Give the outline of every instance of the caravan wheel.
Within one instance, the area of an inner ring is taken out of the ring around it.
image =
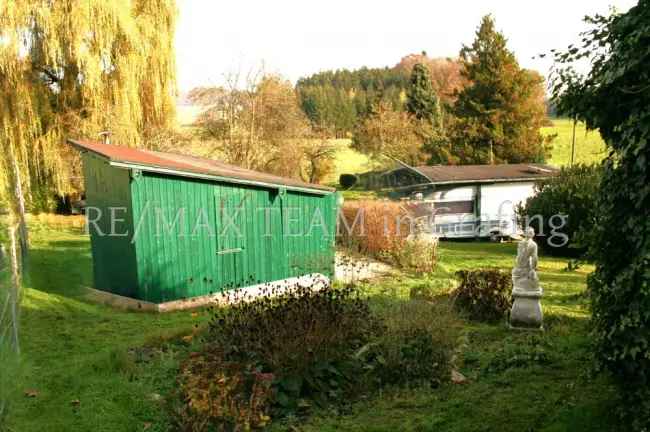
[[[500,232],[492,232],[489,237],[491,242],[499,242],[499,243],[503,242],[503,237]]]

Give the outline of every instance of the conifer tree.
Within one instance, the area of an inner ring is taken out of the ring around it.
[[[504,35],[496,30],[494,19],[490,15],[483,17],[472,46],[463,46],[460,55],[463,65],[462,74],[469,84],[460,92],[454,107],[454,114],[458,117],[451,135],[453,153],[457,155],[461,163],[496,163],[539,162],[544,161],[547,150],[547,140],[540,134],[539,130],[546,118],[544,99],[543,79],[538,74],[521,68],[512,52],[508,49]]]
[[[410,84],[408,88],[407,95],[406,110],[419,120],[425,120],[432,124],[434,123],[438,109],[438,102],[437,97],[433,89],[428,69],[425,65],[418,63],[413,68],[410,79]]]

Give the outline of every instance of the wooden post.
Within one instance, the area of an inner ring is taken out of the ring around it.
[[[490,162],[489,160],[490,165],[492,165],[494,164],[494,160],[493,145],[492,141],[490,141]]]
[[[9,304],[11,316],[11,340],[14,350],[18,355],[20,352],[18,329],[19,323],[18,310],[20,298],[20,274],[19,270],[16,231],[16,227],[12,225],[9,227],[10,247],[10,252],[11,270],[12,274],[10,291],[9,296]]]
[[[28,231],[26,218],[25,199],[22,187],[22,179],[17,159],[14,153],[12,151],[12,160],[14,175],[14,190],[16,201],[16,209],[18,221],[18,237],[20,252],[20,263],[23,275],[24,273],[25,275],[28,264],[28,242],[29,244]]]
[[[575,150],[575,146],[576,128],[577,120],[575,117],[573,123],[572,143],[571,155],[570,166],[574,166]]]

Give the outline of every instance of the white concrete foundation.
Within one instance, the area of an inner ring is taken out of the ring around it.
[[[207,306],[221,306],[246,301],[251,301],[262,296],[277,296],[292,291],[299,287],[310,287],[315,290],[322,289],[330,284],[329,278],[319,273],[315,273],[298,277],[294,277],[266,283],[241,288],[225,292],[156,304],[103,291],[88,287],[84,287],[86,291],[84,298],[95,303],[105,304],[116,308],[149,312],[167,312],[190,309]]]

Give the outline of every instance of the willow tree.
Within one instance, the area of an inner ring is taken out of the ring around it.
[[[176,9],[175,0],[5,0],[0,3],[0,206],[8,209],[9,244],[11,276],[0,297],[0,318],[6,324],[0,327],[0,344],[7,343],[18,353],[18,330],[17,309],[22,275],[27,273],[25,268],[28,243],[25,211],[38,188],[52,188],[64,193],[69,188],[71,151],[63,143],[68,136],[96,138],[100,131],[110,131],[115,141],[132,146],[141,146],[148,134],[156,133],[170,125],[174,115],[175,59],[173,48]]]

